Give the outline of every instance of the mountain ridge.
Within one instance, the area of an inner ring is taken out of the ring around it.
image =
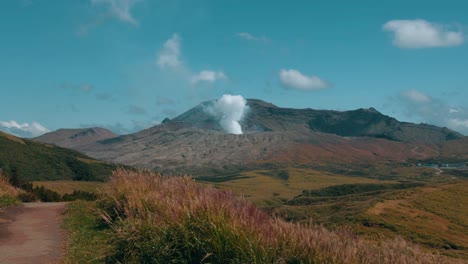
[[[409,159],[413,160],[433,157],[440,152],[443,145],[450,141],[458,141],[464,137],[455,131],[430,125],[401,122],[391,117],[382,114],[373,108],[345,111],[283,108],[257,99],[248,99],[247,104],[249,109],[240,124],[245,133],[240,135],[226,133],[220,125],[218,119],[206,110],[214,101],[206,101],[172,119],[167,119],[161,124],[130,134],[105,138],[86,144],[76,145],[72,148],[99,160],[152,169],[174,171],[184,167],[184,172],[189,172],[204,168],[221,168],[227,166],[256,166],[260,164],[270,163],[286,165],[291,164],[305,164],[339,162],[345,163],[356,162],[362,163],[371,162],[404,162]]]
[[[279,107],[273,104],[257,99],[247,99],[248,110],[243,119],[239,122],[244,133],[271,131],[320,132],[339,135],[340,136],[385,138],[396,141],[408,142],[437,143],[452,139],[463,138],[461,134],[452,130],[431,125],[402,122],[381,113],[374,108],[362,108],[354,110],[345,111],[327,110],[317,110],[309,108],[301,109]],[[214,99],[210,101],[206,101],[192,108],[171,120],[166,119],[164,124],[171,123],[186,123],[190,126],[203,129],[222,130],[221,126],[216,122],[216,118],[210,115],[206,109],[210,105],[214,103]]]
[[[89,128],[66,129],[62,128],[52,132],[50,132],[35,138],[33,140],[45,143],[47,143],[67,148],[77,148],[81,146],[94,143],[98,141],[116,137],[119,136],[108,130],[103,128],[97,127],[91,127]]]

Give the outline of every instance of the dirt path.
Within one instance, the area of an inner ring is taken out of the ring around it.
[[[60,216],[67,203],[26,203],[20,206],[4,209],[0,209],[0,219],[8,219],[0,222],[0,263],[4,264],[31,263],[53,263],[57,261],[62,253],[65,240],[64,234],[60,228],[61,221]]]

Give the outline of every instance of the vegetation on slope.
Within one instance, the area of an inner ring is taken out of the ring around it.
[[[304,166],[294,168],[245,171],[235,175],[219,176],[213,179],[206,177],[196,179],[210,182],[220,188],[232,190],[238,194],[242,195],[272,215],[279,216],[289,221],[301,223],[308,223],[312,221],[332,229],[344,225],[352,227],[356,232],[369,238],[379,240],[383,237],[390,239],[400,236],[431,251],[459,258],[468,258],[468,228],[460,224],[468,214],[468,182],[463,175],[455,175],[465,171],[457,170],[445,170],[441,173],[433,168],[416,167],[405,164],[371,164],[367,166],[358,164],[327,166],[317,163],[313,169]],[[378,214],[371,213],[376,205],[378,209],[382,204],[390,207]],[[434,200],[438,196],[437,205]]]
[[[0,137],[0,168],[9,176],[17,175],[21,178],[29,180],[91,180],[104,181],[110,176],[111,172],[116,166],[99,162],[86,156],[78,152],[54,146],[18,138],[1,132]]]
[[[360,228],[363,232],[385,234],[388,236],[397,235],[402,236],[409,240],[433,249],[450,256],[468,259],[468,195],[468,181],[464,180],[463,181],[420,188],[405,191],[376,203],[362,214],[362,220],[365,225]]]
[[[354,235],[344,228],[333,231],[317,226],[288,223],[277,218],[272,218],[249,202],[228,192],[199,184],[186,177],[164,177],[148,172],[136,172],[119,169],[115,171],[105,189],[106,198],[91,205],[98,209],[95,211],[81,202],[71,206],[67,212],[66,225],[71,232],[71,262],[82,257],[91,262],[156,263],[438,263],[442,260],[436,256],[424,253],[400,239],[390,241],[368,242]],[[95,245],[100,259],[80,255],[90,244]]]

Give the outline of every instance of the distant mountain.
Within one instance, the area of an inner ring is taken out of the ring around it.
[[[63,148],[30,140],[18,138],[12,135],[6,133],[0,132],[0,168],[9,175],[15,173],[20,177],[27,179],[31,181],[38,180],[95,180],[102,181],[108,178],[116,166],[98,161],[76,151]]]
[[[362,162],[391,161],[402,162],[408,159],[422,159],[434,156],[446,142],[463,139],[462,135],[449,129],[423,124],[415,124],[400,122],[393,118],[384,115],[373,109],[361,109],[345,112],[322,110],[281,108],[263,101],[248,99],[249,110],[241,123],[244,135],[236,135],[225,133],[219,124],[218,120],[206,111],[213,102],[208,100],[173,119],[165,119],[162,124],[136,133],[103,140],[75,148],[97,159],[148,168],[168,170],[184,168],[191,172],[207,167],[218,168],[233,166],[255,166],[259,164],[314,164],[324,162]]]
[[[45,143],[47,143],[62,147],[75,149],[76,148],[94,143],[98,141],[113,138],[119,136],[106,129],[97,127],[91,127],[93,128],[73,129],[61,129],[51,132],[45,134],[39,137],[33,138],[33,140]]]
[[[253,99],[249,99],[247,103],[250,109],[241,123],[242,128],[245,133],[268,131],[318,132],[326,133],[349,137],[368,137],[383,138],[396,141],[415,143],[438,143],[454,139],[462,138],[464,136],[450,129],[424,124],[417,124],[400,122],[393,118],[382,114],[373,108],[367,109],[360,109],[349,111],[340,111],[305,109],[300,109],[282,108],[260,100]],[[184,123],[190,126],[205,129],[222,130],[216,119],[205,110],[214,101],[207,101],[171,120],[166,120],[166,123]]]

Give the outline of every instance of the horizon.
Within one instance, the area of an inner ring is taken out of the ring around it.
[[[0,130],[21,137],[33,137],[62,128],[103,127],[117,134],[129,134],[158,124],[167,117],[172,119],[204,101],[217,99],[226,94],[240,95],[245,98],[259,99],[281,107],[344,111],[371,107],[402,122],[425,123],[449,128],[468,136],[468,59],[466,37],[468,18],[465,14],[468,3],[463,1],[394,1],[390,4],[367,1],[359,5],[340,1],[313,3],[270,3],[267,7],[260,2],[244,1],[203,1],[188,3],[179,0],[166,3],[143,0],[110,0],[56,1],[19,0],[0,3],[0,26],[4,35],[0,57],[0,74],[3,99],[0,105]]]

